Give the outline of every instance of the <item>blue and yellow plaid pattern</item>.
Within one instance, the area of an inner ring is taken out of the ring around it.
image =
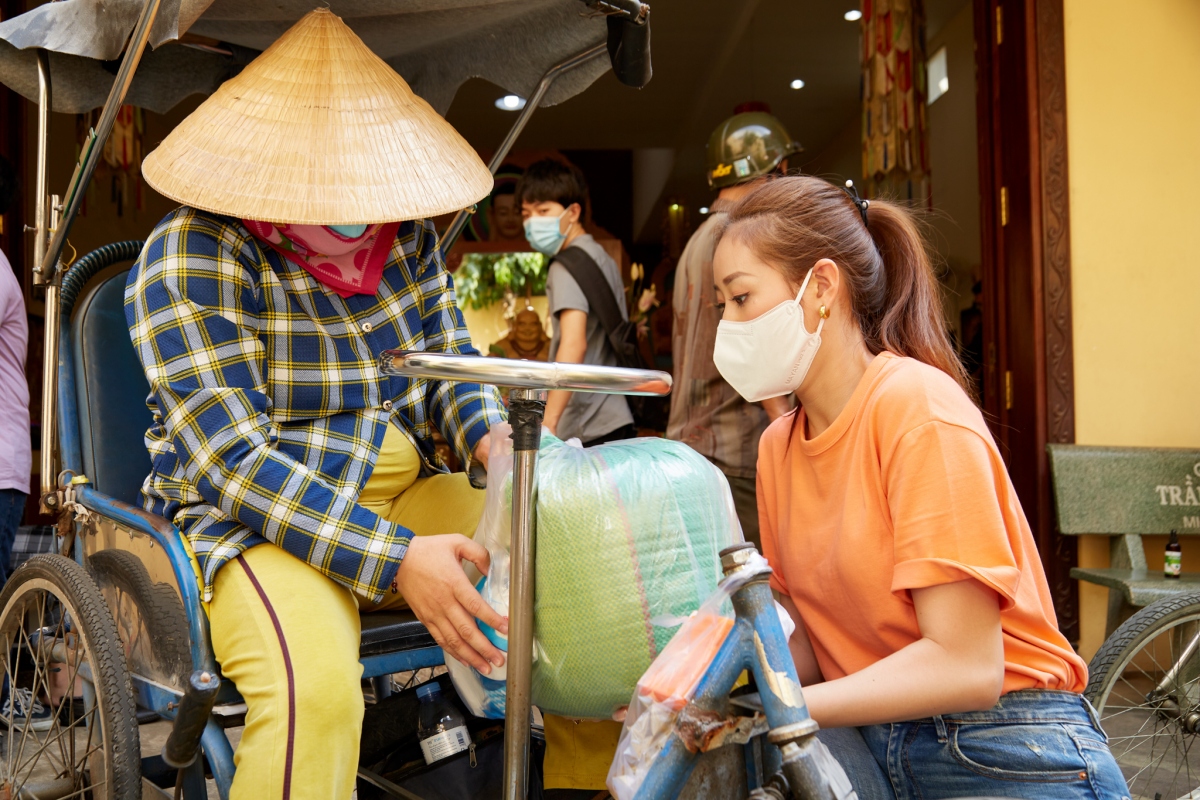
[[[183,206],[163,219],[153,231],[127,280],[125,311],[133,342],[152,389],[147,401],[154,419],[145,439],[154,466],[143,487],[145,509],[173,520],[187,535],[201,566],[206,601],[220,566],[255,544],[272,542],[355,592],[376,602],[391,585],[412,533],[381,518],[355,503],[372,470],[388,424],[398,424],[422,455],[425,472],[446,471],[434,449],[433,432],[439,429],[465,463],[491,426],[505,417],[500,398],[493,386],[388,377],[378,372],[379,353],[394,348],[476,355],[456,302],[452,281],[443,264],[435,229],[429,221],[406,222],[401,226],[376,294],[343,298],[257,240],[236,220]]]

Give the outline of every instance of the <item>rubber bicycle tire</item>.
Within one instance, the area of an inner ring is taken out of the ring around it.
[[[1147,606],[1137,612],[1108,637],[1089,664],[1089,680],[1084,692],[1085,697],[1102,713],[1100,699],[1114,665],[1120,663],[1124,654],[1128,651],[1139,646],[1156,635],[1158,627],[1166,625],[1191,613],[1200,614],[1200,592],[1191,592],[1157,601]]]
[[[140,800],[142,793],[140,743],[132,685],[111,612],[95,584],[84,568],[72,560],[57,554],[40,554],[32,557],[12,574],[0,595],[0,632],[6,628],[13,603],[20,595],[40,591],[30,585],[35,579],[50,584],[58,598],[71,611],[75,629],[85,642],[93,675],[108,771],[104,785],[110,790],[99,796],[107,800]]]

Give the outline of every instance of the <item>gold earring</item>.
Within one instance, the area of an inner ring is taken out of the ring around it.
[[[823,319],[829,318],[829,311],[826,305],[822,304],[818,310],[819,316]]]

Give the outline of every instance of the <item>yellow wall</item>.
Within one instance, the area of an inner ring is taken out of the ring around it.
[[[1200,218],[1194,196],[1200,175],[1200,2],[1185,0],[1064,0],[1077,439],[1078,443],[1145,446],[1200,446],[1200,254],[1194,241]],[[1089,658],[1104,636],[1105,591],[1087,585],[1081,589],[1082,653]],[[1108,546],[1106,541],[1081,541],[1080,563],[1087,566],[1108,565]],[[1162,563],[1162,543],[1146,542],[1148,564]],[[1186,562],[1191,562],[1200,542],[1184,541]]]

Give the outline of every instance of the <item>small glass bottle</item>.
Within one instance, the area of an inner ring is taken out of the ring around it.
[[[471,745],[471,738],[462,714],[442,695],[441,688],[435,680],[416,688],[419,701],[418,738],[427,765],[467,750]]]
[[[1176,530],[1171,530],[1169,543],[1165,547],[1164,578],[1175,579],[1180,578],[1182,570],[1182,557],[1181,548]]]

